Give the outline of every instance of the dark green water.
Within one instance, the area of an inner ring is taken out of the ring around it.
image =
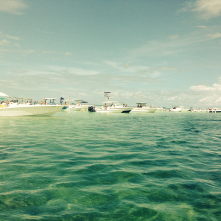
[[[119,221],[142,220],[186,220],[221,220],[221,114],[181,113],[160,112],[153,114],[109,114],[77,112],[61,112],[51,117],[28,117],[0,118],[0,220],[95,220],[106,221],[115,220]]]

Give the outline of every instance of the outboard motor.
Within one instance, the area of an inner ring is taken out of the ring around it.
[[[96,112],[95,106],[89,106],[88,109],[89,112]]]

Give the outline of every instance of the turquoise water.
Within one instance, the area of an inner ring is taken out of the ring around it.
[[[109,114],[78,112],[61,112],[51,117],[26,117],[0,118],[0,220],[98,220],[102,221],[119,220],[123,221],[138,220],[221,220],[221,129],[221,115],[217,114],[193,113],[180,113],[158,112],[154,114]]]

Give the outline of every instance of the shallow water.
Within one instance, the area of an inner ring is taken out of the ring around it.
[[[220,145],[221,137],[220,133],[221,115],[217,114],[195,113],[179,113],[159,112],[152,114],[139,113],[121,114],[110,114],[79,112],[60,112],[52,117],[22,117],[0,118],[0,220],[132,220],[221,220],[221,149]]]

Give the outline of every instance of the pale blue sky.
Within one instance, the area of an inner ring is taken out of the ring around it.
[[[186,0],[181,1],[173,0],[105,0],[0,0],[0,91],[12,96],[29,97],[40,101],[43,97],[69,98],[84,99],[92,104],[100,104],[103,100],[103,91],[112,91],[112,99],[125,102],[132,106],[137,102],[146,102],[150,105],[171,107],[177,105],[200,107],[221,107],[221,0]]]

